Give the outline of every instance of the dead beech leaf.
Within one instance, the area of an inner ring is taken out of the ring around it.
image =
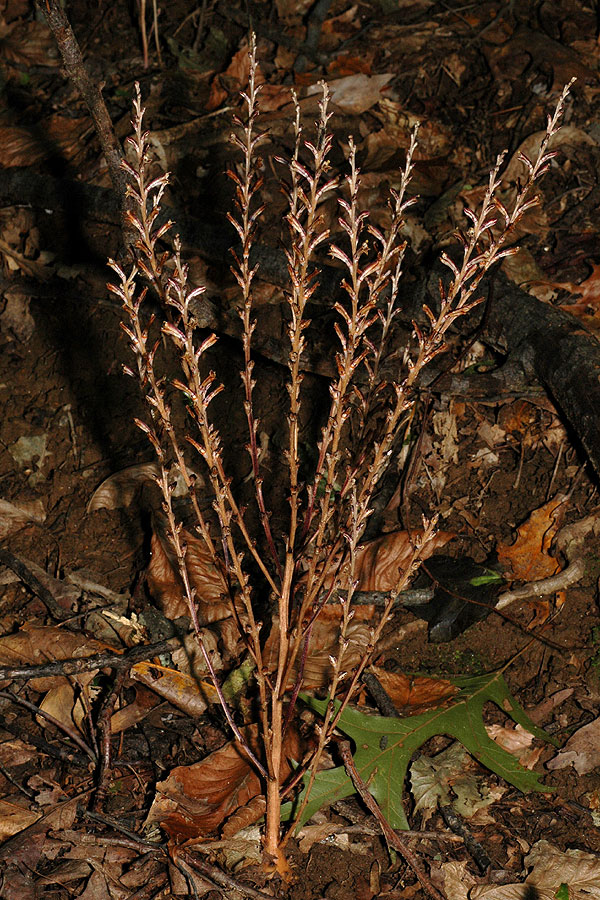
[[[375,666],[371,669],[400,713],[412,715],[440,706],[458,692],[458,687],[446,679],[417,675],[409,675],[402,673],[393,673]]]
[[[24,665],[37,665],[73,657],[85,658],[107,649],[107,645],[81,634],[75,634],[53,626],[25,626],[19,632],[0,638],[0,664],[9,666]],[[85,695],[90,706],[89,687],[97,673],[97,669],[68,677],[52,676],[31,679],[29,683],[34,690],[45,694],[39,708],[70,727],[74,725],[79,728],[86,712],[81,695]],[[40,716],[40,725],[46,725]]]
[[[157,784],[157,790],[145,824],[159,822],[171,839],[178,843],[200,837],[215,831],[227,819],[255,798],[262,794],[261,781],[238,742],[230,741],[198,763],[174,768],[165,780]],[[293,729],[288,729],[284,750],[285,759],[298,761],[301,756],[299,739]],[[255,753],[258,745],[258,726],[250,726],[242,730]],[[282,768],[282,779],[286,779],[292,770],[287,762]]]
[[[361,545],[357,551],[356,570],[355,576],[358,581],[358,591],[379,591],[383,592],[393,590],[397,585],[400,577],[410,564],[414,554],[413,543],[416,538],[421,537],[422,533],[402,531],[388,533],[374,540]],[[419,557],[423,562],[455,536],[454,532],[438,531],[427,543]],[[330,587],[337,565],[335,561],[329,568],[330,573],[326,577],[324,583],[325,590]]]
[[[130,466],[109,476],[97,487],[89,501],[86,510],[87,514],[100,509],[115,509],[129,506],[132,502],[138,489],[142,484],[154,481],[161,474],[157,463],[144,463]]]
[[[134,700],[114,713],[111,718],[111,732],[114,734],[124,731],[140,722],[156,708],[161,702],[156,693],[146,688],[143,684],[135,685],[135,696]]]
[[[330,81],[328,85],[331,96],[331,102],[347,113],[358,115],[366,111],[383,99],[382,91],[393,77],[393,73],[370,75],[359,73]],[[307,96],[323,93],[320,85],[311,85],[307,90]]]
[[[32,66],[38,66],[51,67],[59,65],[59,57],[55,41],[49,28],[45,23],[34,21],[12,23],[8,27],[3,24],[1,37],[0,54],[4,63],[14,63],[21,67]]]
[[[36,125],[35,129],[18,126],[0,125],[0,165],[5,167],[28,166],[58,155],[70,161],[81,151],[85,144],[84,138],[92,131],[91,121],[87,118],[70,118],[57,115],[52,115]]]
[[[18,531],[27,525],[33,523],[42,524],[46,518],[46,514],[43,503],[40,499],[33,501],[19,501],[12,503],[4,499],[0,499],[0,540]]]
[[[323,611],[312,627],[308,649],[304,664],[302,682],[303,689],[314,690],[324,687],[331,682],[332,672],[331,656],[337,656],[339,652],[338,629],[341,616],[340,605],[333,604]],[[371,640],[372,626],[367,622],[354,621],[349,624],[346,635],[347,645],[343,654],[342,669],[349,673],[355,669],[362,659]],[[264,664],[269,671],[276,670],[279,644],[279,622],[275,618],[263,651]],[[295,683],[301,659],[297,658],[291,672],[286,689],[291,689]]]
[[[551,544],[560,524],[561,507],[568,497],[562,494],[556,496],[541,507],[531,513],[529,519],[518,528],[516,541],[511,545],[500,544],[497,549],[498,559],[511,579],[521,581],[536,581],[556,574],[560,568],[558,562],[550,553]]]
[[[55,626],[31,626],[26,624],[18,632],[0,638],[0,666],[38,665],[73,657],[84,658],[106,650],[118,651],[106,644],[81,634],[75,634]],[[31,679],[28,683],[34,691],[45,693],[64,680],[61,676],[48,676]]]
[[[196,595],[199,624],[206,624],[231,617],[231,607],[225,598],[227,594],[226,586],[220,571],[215,565],[203,539],[185,530],[181,530],[181,537],[186,547],[186,564],[189,578]],[[151,559],[148,567],[147,576],[148,589],[153,598],[158,602],[162,611],[166,617],[173,620],[184,615],[189,615],[189,609],[178,569],[175,551],[163,525],[159,522],[151,538]]]
[[[554,758],[547,763],[548,769],[553,770],[562,769],[572,764],[579,775],[587,774],[600,765],[600,717],[576,731]]]
[[[261,794],[254,797],[246,804],[242,806],[227,819],[222,829],[222,833],[224,837],[229,837],[238,834],[242,829],[246,829],[258,822],[265,815],[266,809],[266,798]]]
[[[0,844],[12,836],[24,830],[40,819],[43,814],[41,811],[34,811],[4,798],[0,800]]]
[[[520,764],[526,768],[533,769],[537,763],[544,747],[533,748],[534,735],[529,732],[520,725],[512,726],[502,726],[497,723],[486,727],[486,731],[490,738],[517,758]]]
[[[562,309],[583,321],[585,325],[597,335],[600,328],[600,265],[592,265],[592,272],[582,283],[564,282],[550,282],[551,287],[565,290],[579,298],[573,303],[563,303]]]

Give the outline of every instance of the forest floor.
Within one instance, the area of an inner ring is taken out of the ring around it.
[[[74,85],[64,75],[50,30],[28,0],[2,2],[0,142],[0,390],[4,409],[0,424],[0,881],[0,896],[6,900],[201,897],[276,896],[293,900],[423,900],[428,894],[400,854],[390,854],[374,819],[355,795],[323,808],[290,843],[291,882],[267,876],[260,865],[260,828],[251,822],[238,838],[219,830],[239,810],[219,778],[224,757],[213,757],[214,795],[189,798],[191,766],[228,746],[230,736],[220,706],[179,681],[176,655],[154,657],[118,682],[116,657],[128,648],[166,639],[177,610],[177,577],[169,570],[151,447],[133,420],[147,417],[136,382],[122,372],[132,361],[117,299],[107,291],[107,259],[120,257],[121,237],[114,205],[88,200],[111,186],[90,117]],[[479,204],[497,154],[507,150],[503,197],[515,190],[518,152],[532,153],[565,84],[575,77],[549,173],[540,185],[540,204],[518,227],[519,252],[502,263],[509,278],[545,302],[568,308],[592,333],[600,328],[598,173],[600,169],[600,21],[595,4],[573,0],[522,2],[283,0],[242,4],[175,0],[158,9],[158,58],[149,4],[147,65],[134,4],[74,1],[67,10],[91,77],[100,84],[119,140],[129,136],[134,84],[139,82],[156,163],[173,174],[165,201],[181,214],[184,258],[193,284],[204,284],[215,308],[235,310],[236,286],[228,264],[191,232],[236,238],[226,219],[233,189],[225,173],[237,161],[229,137],[248,75],[248,30],[256,32],[262,92],[266,208],[261,239],[276,248],[284,209],[274,159],[293,150],[291,92],[295,86],[309,137],[318,109],[318,82],[327,80],[332,93],[333,168],[343,175],[349,135],[354,135],[362,177],[362,203],[382,227],[415,122],[422,123],[411,192],[419,196],[405,223],[407,283],[466,227],[464,208]],[[483,705],[484,724],[521,762],[539,788],[523,791],[469,756],[431,780],[441,802],[415,801],[416,764],[457,746],[447,732],[435,733],[410,757],[410,779],[398,786],[410,829],[404,839],[437,892],[448,900],[600,897],[600,614],[596,581],[600,574],[598,476],[543,388],[532,385],[482,398],[432,391],[420,398],[407,447],[394,463],[399,488],[384,514],[383,534],[404,534],[435,514],[449,539],[443,554],[500,570],[505,590],[584,562],[584,575],[555,594],[528,597],[436,643],[415,613],[397,609],[375,654],[376,669],[403,716],[451,707],[452,677],[503,674],[511,695],[554,744],[512,727],[509,702]],[[267,487],[276,523],[287,507],[282,475],[287,370],[267,351],[256,357],[257,403]],[[229,330],[211,353],[225,388],[214,407],[236,488],[246,491],[250,478],[239,389],[242,347]],[[258,280],[256,292],[262,342],[285,351],[284,295],[278,285]],[[312,460],[329,378],[315,370],[306,374],[302,431],[307,467]],[[481,867],[439,809],[450,804],[490,860]],[[503,361],[488,347],[473,341],[459,367],[486,372]],[[214,631],[214,651],[226,670],[239,662],[228,628]],[[77,674],[63,662],[102,653],[113,660]],[[249,723],[253,680],[236,700],[240,722]],[[322,210],[333,229],[338,215],[334,198]],[[177,766],[183,793],[175,795],[168,775]],[[451,337],[452,359],[460,355],[460,329]],[[108,772],[101,765],[107,740],[112,749]],[[430,696],[438,681],[447,704]],[[326,664],[315,663],[316,692]],[[374,706],[367,693],[359,698],[361,710]]]

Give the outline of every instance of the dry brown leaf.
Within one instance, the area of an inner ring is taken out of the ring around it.
[[[203,539],[193,535],[182,529],[181,538],[186,544],[186,564],[191,585],[196,594],[198,617],[201,625],[225,619],[231,616],[231,606],[223,598],[227,596],[227,590],[223,577],[215,565]],[[159,524],[151,537],[151,558],[147,573],[148,588],[151,595],[159,604],[162,611],[166,617],[172,620],[184,615],[189,615],[189,609],[177,565],[174,549],[164,527]]]
[[[4,499],[0,499],[0,540],[18,531],[27,525],[33,522],[41,524],[45,521],[46,515],[43,503],[41,499],[30,501],[25,500],[12,503]]]
[[[172,840],[178,842],[194,839],[214,831],[227,819],[261,794],[261,782],[239,743],[232,741],[212,753],[200,762],[189,766],[175,767],[165,780],[157,784],[157,792],[148,815],[147,823],[158,822]],[[286,733],[285,758],[297,761],[301,758],[300,740],[292,728]],[[255,753],[258,743],[258,730],[256,726],[249,726],[242,731]],[[282,768],[282,779],[286,779],[292,771],[287,763]]]
[[[508,752],[514,755],[522,766],[528,769],[533,769],[537,763],[544,747],[532,748],[534,735],[527,731],[520,725],[512,726],[502,726],[497,723],[486,727],[486,731],[490,738]]]
[[[72,657],[83,658],[108,650],[119,652],[106,644],[81,634],[75,634],[54,626],[30,626],[26,624],[16,633],[0,638],[0,665],[10,666],[31,665],[39,665]],[[28,682],[34,691],[43,692],[50,690],[63,680],[61,676],[49,676],[32,679]]]
[[[418,675],[408,675],[401,673],[392,673],[378,667],[371,667],[373,672],[401,715],[413,715],[440,706],[455,695],[458,691],[457,687],[447,680]]]
[[[5,63],[16,63],[19,67],[36,66],[52,67],[59,65],[59,56],[55,41],[51,32],[47,25],[43,22],[32,21],[13,23],[7,27],[2,27],[1,34],[0,55]]]
[[[92,131],[92,124],[88,118],[78,119],[53,115],[36,125],[35,130],[24,127],[5,125],[0,125],[0,165],[5,167],[30,166],[49,158],[59,155],[67,160],[73,159],[83,149],[85,136]]]
[[[130,673],[132,678],[144,684],[159,696],[166,700],[192,717],[198,717],[204,712],[209,704],[218,701],[218,696],[212,684],[207,681],[198,682],[195,678],[178,671],[151,662],[143,661],[133,666]]]
[[[130,466],[109,476],[97,487],[89,501],[86,510],[87,514],[100,509],[115,509],[129,506],[132,502],[138,489],[142,484],[155,481],[160,475],[159,466],[155,463],[144,463]]]
[[[579,775],[587,774],[600,765],[600,717],[582,727],[575,732],[556,756],[547,763],[548,769],[553,770],[561,769],[572,764]]]
[[[156,693],[146,688],[143,684],[135,685],[135,696],[134,700],[113,714],[111,718],[111,732],[114,734],[120,733],[137,724],[141,721],[155,709],[161,702]]]
[[[421,538],[422,533],[401,531],[387,533],[381,537],[360,546],[357,553],[356,570],[355,576],[358,580],[358,591],[380,591],[384,592],[392,590],[397,586],[400,576],[410,564],[414,554],[413,543],[416,538]],[[456,535],[452,532],[438,531],[423,549],[420,559],[424,561]],[[329,568],[331,575],[326,576],[324,588],[330,588],[337,565],[334,561]]]
[[[111,648],[105,644],[80,634],[75,634],[53,626],[45,627],[32,627],[25,625],[18,633],[0,638],[0,664],[9,666],[24,665],[37,665],[73,657],[84,658]],[[87,706],[92,705],[89,693],[91,683],[97,674],[97,669],[69,677],[53,676],[32,679],[29,683],[34,690],[46,694],[39,706],[42,710],[69,727],[80,727],[86,713],[83,697]],[[40,716],[39,723],[44,726],[45,722]]]
[[[331,95],[331,102],[347,113],[359,115],[365,112],[376,104],[383,98],[382,91],[393,77],[392,73],[373,75],[369,76],[359,71],[359,73],[330,81],[328,85]],[[307,90],[307,95],[322,94],[322,89],[320,84],[310,86]]]
[[[256,823],[265,815],[266,809],[266,798],[261,794],[252,798],[248,803],[241,807],[228,818],[222,829],[222,833],[224,837],[230,837],[235,835],[243,829],[248,827]]]
[[[560,567],[557,561],[550,553],[551,544],[560,524],[559,519],[562,505],[568,500],[565,494],[556,496],[538,509],[533,511],[528,520],[517,530],[517,538],[511,546],[500,544],[497,549],[498,559],[511,579],[522,581],[536,581],[556,574]]]
[[[332,672],[331,655],[335,656],[339,653],[338,628],[341,616],[341,611],[339,605],[332,605],[331,609],[324,610],[313,625],[307,654],[304,666],[302,683],[303,689],[314,690],[324,687],[331,682]],[[352,672],[359,664],[371,639],[372,627],[369,623],[352,621],[349,625],[346,636],[348,643],[344,653],[342,667],[345,672]],[[274,671],[276,667],[279,643],[279,622],[275,619],[263,651],[264,664],[269,671]],[[287,689],[291,689],[294,685],[297,677],[300,660],[297,659],[288,680]]]
[[[14,835],[24,830],[40,819],[42,815],[42,811],[35,811],[4,798],[0,800],[0,843]]]

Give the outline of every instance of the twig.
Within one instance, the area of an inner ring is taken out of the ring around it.
[[[6,666],[0,667],[0,680],[25,681],[41,677],[64,676],[74,675],[99,669],[109,668],[119,671],[126,671],[139,662],[177,649],[182,644],[178,637],[150,645],[136,647],[123,654],[106,652],[82,658],[69,658],[39,665],[23,666]]]
[[[582,559],[578,558],[567,567],[556,575],[527,584],[513,590],[501,594],[495,607],[496,611],[504,608],[517,600],[524,599],[529,597],[546,595],[563,589],[580,580],[585,573],[585,564]]]
[[[378,678],[371,672],[365,671],[362,676],[362,680],[367,688],[381,715],[387,717],[399,718],[399,714],[393,702],[381,684]]]
[[[355,766],[348,741],[341,741],[338,745],[346,770],[356,789],[367,807],[375,817],[379,824],[389,847],[399,852],[414,872],[425,892],[434,900],[447,900],[444,896],[436,889],[422,868],[415,854],[408,848],[406,844],[391,827],[383,815],[378,805]]]
[[[0,549],[0,564],[12,570],[20,579],[23,583],[27,585],[44,604],[51,615],[58,621],[64,621],[72,617],[72,612],[64,609],[60,606],[48,588],[44,586],[23,561],[6,549]]]
[[[237,891],[253,900],[273,900],[273,895],[259,891],[233,878],[216,867],[192,855],[188,850],[179,855],[179,859],[183,859],[191,868],[197,871],[210,880],[216,885],[229,891],[233,890]]]
[[[77,811],[85,819],[105,825],[109,826],[122,834],[137,845],[141,849],[148,851],[160,851],[164,853],[167,848],[167,844],[154,842],[146,840],[135,832],[122,825],[118,819],[95,811],[81,808]]]
[[[472,857],[483,875],[491,866],[492,862],[486,851],[483,847],[475,838],[470,830],[464,822],[461,816],[457,813],[452,804],[439,807],[442,816],[447,826],[457,835],[463,838],[465,847]]]
[[[113,187],[118,197],[121,213],[121,224],[125,245],[129,247],[132,237],[132,231],[127,219],[129,204],[126,192],[126,179],[121,167],[122,154],[114,132],[113,125],[100,89],[99,85],[92,81],[86,69],[79,45],[66,15],[59,0],[36,0],[36,4],[44,15],[53,34],[64,62],[66,73],[78,90],[91,115],[106,162]]]
[[[98,761],[96,755],[88,745],[77,733],[75,729],[57,719],[34,704],[16,695],[10,691],[0,691],[0,697],[11,701],[33,712],[37,716],[41,717],[67,735],[79,748],[83,750],[90,759],[95,763]]]
[[[97,727],[100,739],[100,750],[98,770],[98,780],[96,792],[94,799],[94,810],[101,810],[108,788],[107,784],[111,768],[111,718],[117,700],[122,688],[126,674],[126,670],[122,669],[116,673],[108,695],[103,703],[101,711],[97,721]]]

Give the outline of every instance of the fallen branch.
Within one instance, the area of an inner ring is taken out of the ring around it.
[[[434,900],[447,900],[444,896],[436,889],[422,868],[416,856],[397,833],[391,827],[383,815],[376,801],[369,791],[367,786],[356,769],[348,741],[340,741],[338,745],[347,773],[366,806],[375,817],[381,828],[389,848],[398,851],[418,878],[419,882],[426,893]]]

